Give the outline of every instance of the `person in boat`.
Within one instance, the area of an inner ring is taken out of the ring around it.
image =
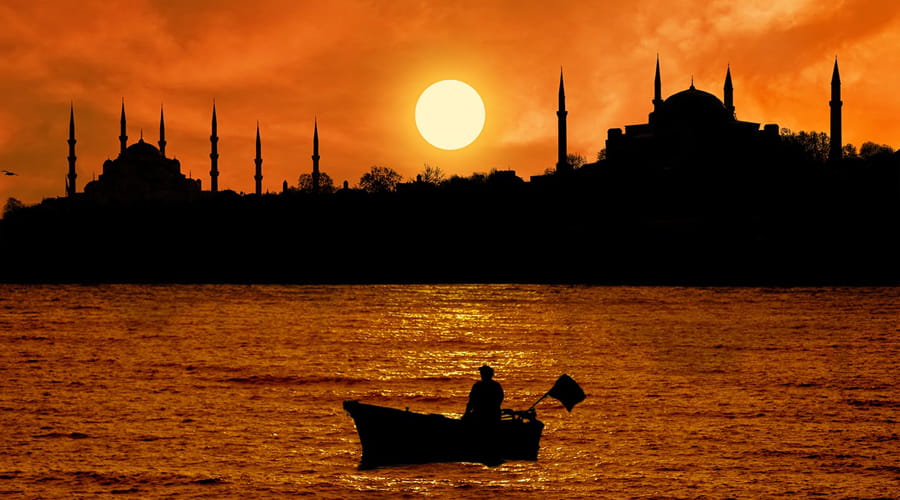
[[[504,398],[504,393],[502,387],[497,381],[493,380],[494,371],[490,366],[484,365],[479,368],[481,380],[476,382],[470,391],[469,398],[463,420],[481,423],[487,423],[500,421],[501,416],[501,405]]]

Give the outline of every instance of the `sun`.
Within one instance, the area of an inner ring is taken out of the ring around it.
[[[446,150],[456,150],[468,146],[481,134],[485,121],[485,109],[483,101],[475,89],[462,81],[454,80],[443,80],[430,85],[420,96],[416,104],[415,119],[418,130],[424,139],[435,147]]]

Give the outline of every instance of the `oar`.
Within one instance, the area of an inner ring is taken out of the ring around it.
[[[572,408],[578,403],[584,400],[586,396],[584,392],[574,379],[567,374],[563,374],[558,378],[553,387],[538,399],[527,411],[533,411],[537,404],[547,397],[550,396],[558,400],[566,407],[567,411],[571,412]]]

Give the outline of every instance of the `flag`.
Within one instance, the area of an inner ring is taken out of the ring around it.
[[[566,374],[563,374],[556,382],[547,394],[552,397],[558,400],[566,407],[567,411],[571,411],[574,406],[585,399],[585,393],[575,380]]]

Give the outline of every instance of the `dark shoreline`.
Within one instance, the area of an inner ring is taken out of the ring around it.
[[[228,192],[182,200],[98,201],[82,197],[52,199],[8,213],[0,222],[0,283],[274,283],[299,284],[430,283],[521,283],[607,285],[714,286],[891,286],[900,284],[900,207],[895,197],[835,196],[833,189],[766,197],[754,192],[693,191],[689,196],[656,190],[618,190],[588,183],[538,188],[533,182],[453,191],[426,188],[376,194],[351,190],[328,195],[291,194],[243,196]]]

